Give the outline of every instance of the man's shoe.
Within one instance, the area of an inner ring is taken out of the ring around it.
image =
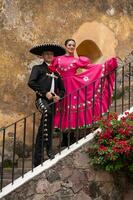
[[[49,159],[54,159],[55,157],[54,153],[52,152],[47,152],[47,157],[48,155]]]
[[[69,145],[67,144],[62,142],[61,145],[61,147],[67,147]]]
[[[42,163],[40,162],[34,163],[33,167],[34,165],[34,168],[42,164],[44,161]]]

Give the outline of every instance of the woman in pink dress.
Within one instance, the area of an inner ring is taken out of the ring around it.
[[[63,130],[70,129],[74,129],[78,127],[82,127],[91,124],[99,118],[103,113],[107,112],[108,107],[111,102],[111,97],[113,89],[114,77],[114,70],[110,75],[103,78],[102,77],[109,73],[117,67],[117,63],[116,58],[112,58],[108,60],[103,64],[92,64],[89,58],[83,56],[77,57],[74,56],[74,51],[76,46],[76,42],[72,38],[65,41],[66,55],[55,57],[49,69],[52,71],[57,71],[61,76],[63,80],[66,91],[65,97],[60,105],[58,105],[56,109],[56,113],[54,121],[54,127]],[[77,68],[83,68],[87,70],[77,75]]]

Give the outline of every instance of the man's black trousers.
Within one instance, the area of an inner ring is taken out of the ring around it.
[[[36,100],[36,104],[37,108],[42,114],[38,131],[36,138],[35,146],[34,159],[34,166],[36,166],[40,164],[44,161],[44,148],[45,146],[46,150],[48,156],[51,151],[52,153],[52,140],[53,124],[54,108],[54,104],[42,98],[40,98]]]

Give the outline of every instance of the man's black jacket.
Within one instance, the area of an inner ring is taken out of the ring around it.
[[[41,97],[45,98],[46,100],[46,93],[50,91],[51,88],[52,78],[50,75],[52,74],[48,69],[48,67],[46,63],[44,61],[42,64],[33,66],[30,77],[28,83],[29,87],[32,89],[36,92],[37,99]],[[55,82],[55,86],[54,90],[56,94],[60,96],[61,99],[64,96],[65,90],[63,82],[60,76],[57,72],[54,72],[55,78],[54,77]]]

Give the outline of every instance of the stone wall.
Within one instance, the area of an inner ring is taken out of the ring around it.
[[[68,156],[59,162],[54,166],[33,179],[10,194],[5,197],[1,199],[4,200],[36,200],[132,200],[133,194],[133,186],[131,182],[127,181],[123,173],[121,177],[118,172],[115,176],[101,170],[94,169],[89,163],[89,158],[87,152],[87,144],[77,151]]]
[[[94,42],[101,51],[103,56],[107,57],[115,55],[124,57],[133,47],[132,39],[133,41],[133,5],[132,0],[61,0],[22,0],[0,0],[0,73],[0,86],[1,90],[0,95],[0,126],[4,126],[11,123],[29,113],[35,109],[33,105],[34,103],[33,93],[27,86],[27,82],[29,74],[28,69],[31,62],[36,62],[36,58],[28,53],[29,48],[30,48],[37,43],[50,42],[55,42],[63,44],[65,39],[73,37],[77,42],[78,46],[83,40],[90,40]]]

